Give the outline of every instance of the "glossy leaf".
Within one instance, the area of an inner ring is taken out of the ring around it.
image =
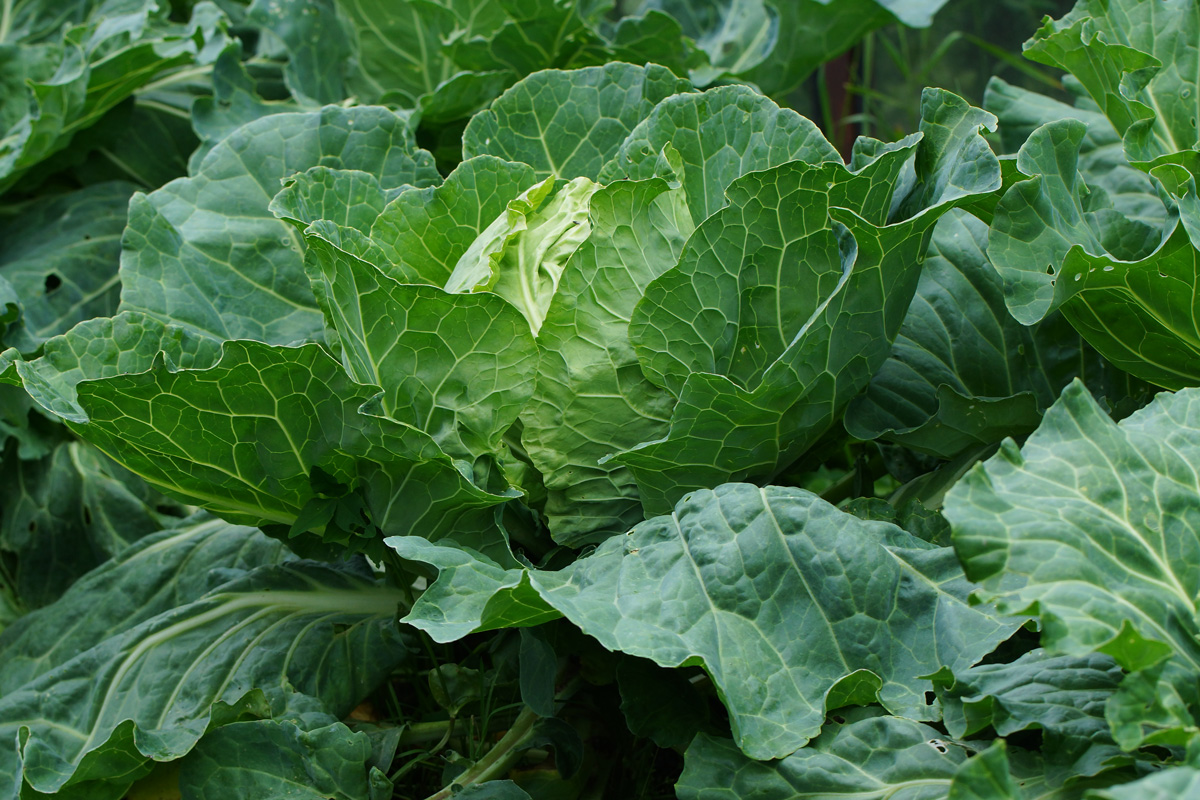
[[[507,162],[491,156],[481,156],[463,162],[438,186],[403,192],[385,207],[373,224],[370,235],[387,259],[387,263],[377,265],[392,277],[405,283],[427,283],[441,287],[445,286],[459,260],[489,225],[504,213],[508,203],[535,183],[533,170],[526,164]]]

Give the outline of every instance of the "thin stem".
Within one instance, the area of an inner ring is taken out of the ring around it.
[[[429,796],[426,800],[445,800],[451,797],[455,786],[463,787],[486,782],[507,773],[520,758],[523,751],[522,746],[529,738],[540,716],[526,707],[514,721],[507,733],[475,764],[455,779],[452,784]]]

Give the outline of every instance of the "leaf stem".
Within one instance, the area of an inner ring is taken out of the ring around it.
[[[451,797],[455,786],[463,787],[485,782],[505,774],[521,757],[523,744],[530,738],[535,724],[541,718],[527,706],[517,717],[505,735],[475,764],[459,776],[449,785],[427,798],[427,800],[446,800]]]
[[[13,0],[3,0],[3,6],[0,12],[0,44],[6,40],[11,29],[12,10]]]

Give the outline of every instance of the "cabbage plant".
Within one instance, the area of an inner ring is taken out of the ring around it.
[[[177,9],[112,1],[58,18],[36,5],[5,6],[1,38],[14,53],[43,53],[83,106],[55,119],[39,77],[21,85],[37,98],[0,149],[0,252],[4,481],[0,496],[0,796],[240,798],[791,798],[1187,797],[1197,787],[1200,410],[1196,369],[1195,121],[1188,121],[1200,5],[1086,1],[1033,36],[1027,55],[1068,71],[1075,104],[994,80],[981,108],[943,88],[921,94],[919,129],[892,142],[861,137],[842,154],[815,124],[778,101],[819,63],[803,42],[825,41],[822,60],[886,19],[925,25],[940,2],[573,2],[264,3]],[[133,162],[104,126],[169,117],[185,107],[190,130],[157,129],[158,160]],[[77,129],[95,125],[94,150],[64,161]],[[103,70],[132,73],[109,96]]]

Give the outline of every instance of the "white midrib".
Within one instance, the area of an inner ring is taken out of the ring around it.
[[[12,10],[13,0],[3,0],[2,10],[0,10],[0,43],[3,43],[7,38],[11,28]]]
[[[334,612],[342,614],[395,615],[398,599],[396,594],[384,591],[355,591],[319,589],[315,591],[261,591],[229,596],[222,602],[220,594],[210,600],[219,602],[215,607],[171,625],[147,637],[127,654],[110,682],[102,702],[97,706],[96,719],[100,718],[127,676],[145,654],[171,640],[207,624],[245,609],[256,608],[317,613]],[[96,736],[103,726],[96,724],[79,750],[81,755],[90,752]]]

